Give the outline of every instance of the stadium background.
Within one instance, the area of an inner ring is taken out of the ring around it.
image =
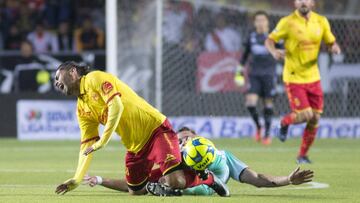
[[[233,81],[233,74],[243,49],[242,44],[248,33],[253,28],[251,15],[257,10],[265,10],[269,12],[272,29],[280,17],[290,12],[293,8],[292,1],[281,0],[267,1],[207,1],[203,0],[185,1],[143,1],[108,1],[107,7],[104,1],[8,1],[2,0],[0,4],[1,13],[0,18],[0,95],[1,121],[2,136],[19,136],[20,122],[25,121],[24,125],[29,128],[42,118],[45,123],[50,118],[56,118],[56,122],[66,121],[66,113],[69,109],[53,112],[45,106],[39,109],[17,107],[19,100],[31,99],[33,101],[56,100],[70,100],[55,92],[51,85],[54,72],[58,64],[66,60],[72,60],[89,64],[93,68],[109,71],[117,75],[147,100],[171,118],[176,125],[193,124],[193,128],[210,137],[227,137],[250,136],[254,129],[249,119],[244,104],[244,88],[237,87]],[[319,62],[325,96],[325,108],[323,128],[320,132],[325,137],[360,137],[359,121],[360,55],[359,47],[360,18],[355,8],[359,6],[359,1],[319,1],[316,10],[329,18],[332,28],[343,51],[341,56],[330,56],[323,47],[319,58]],[[209,36],[218,25],[218,18],[224,19],[226,28],[232,33],[226,39],[235,41],[231,50],[214,51],[209,49]],[[26,57],[26,47],[22,46],[22,41],[28,39],[38,24],[42,25],[51,38],[43,51],[39,48],[35,40],[33,53]],[[275,99],[275,117],[282,115],[289,111],[281,80],[281,64],[277,66],[277,95]],[[50,132],[49,139],[61,139],[67,132],[58,127],[56,131]],[[65,36],[72,42],[63,47],[58,39]],[[50,124],[38,124],[36,128],[51,131]],[[86,32],[85,24],[86,19],[92,22],[90,31]],[[37,139],[36,132],[30,132],[28,139]],[[293,132],[291,136],[300,136],[301,127]],[[86,47],[82,44],[89,43],[94,38],[97,43]],[[68,25],[67,31],[62,30],[63,23]],[[30,117],[37,113],[43,117]],[[46,71],[52,76],[48,81]],[[87,33],[90,38],[81,38]],[[52,112],[53,116],[43,116]],[[78,139],[74,132],[73,139]]]
[[[146,99],[169,116],[176,127],[187,124],[206,136],[223,138],[213,140],[218,148],[229,150],[256,171],[274,175],[286,175],[296,167],[295,158],[300,139],[289,139],[285,144],[274,140],[271,146],[265,147],[245,138],[252,135],[254,127],[244,108],[244,90],[233,85],[233,71],[243,48],[238,42],[233,53],[206,52],[206,36],[212,32],[220,13],[225,17],[228,27],[238,34],[239,41],[243,41],[251,27],[251,16],[254,11],[262,9],[270,13],[272,28],[280,17],[292,11],[292,0],[193,0],[189,1],[147,0],[0,0],[0,139],[0,202],[109,202],[122,200],[128,202],[159,202],[159,198],[149,196],[135,197],[98,187],[92,188],[83,185],[64,196],[57,196],[54,192],[55,186],[73,175],[78,158],[79,134],[75,114],[75,98],[67,98],[55,92],[51,85],[54,71],[61,62],[69,60],[86,63],[93,67],[115,73]],[[349,139],[317,139],[310,155],[314,163],[300,167],[315,170],[314,183],[273,189],[260,189],[233,181],[228,182],[232,197],[226,199],[218,197],[190,197],[170,198],[172,202],[263,202],[359,202],[360,139],[351,139],[360,137],[359,100],[360,29],[359,0],[316,0],[318,13],[327,15],[344,53],[336,58],[322,51],[319,60],[325,94],[325,111],[318,137],[345,138]],[[97,152],[90,169],[89,174],[107,177],[124,177],[124,148],[117,140]],[[42,51],[29,51],[28,44],[21,44],[40,22],[49,33],[49,45]],[[281,81],[281,63],[277,71],[278,84],[275,104],[276,118],[289,110]],[[92,21],[91,29],[85,30],[97,42],[83,47],[92,40],[79,38],[83,32],[85,19]],[[297,126],[290,132],[293,137],[301,136],[302,126]],[[53,46],[61,32],[66,46]],[[209,76],[216,76],[209,84]],[[64,21],[70,29],[64,29]]]

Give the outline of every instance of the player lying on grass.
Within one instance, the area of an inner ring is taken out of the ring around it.
[[[74,176],[57,187],[55,192],[58,194],[63,194],[76,188],[82,180],[85,174],[88,169],[94,153],[98,150],[105,147],[114,131],[121,136],[121,140],[127,150],[125,160],[126,180],[125,185],[130,194],[135,195],[142,195],[147,193],[146,188],[148,186],[157,191],[159,195],[176,195],[171,193],[175,189],[182,189],[202,184],[206,184],[210,186],[221,196],[229,196],[229,192],[225,184],[215,176],[211,174],[208,180],[201,180],[194,172],[190,171],[185,172],[180,168],[181,162],[181,155],[178,143],[178,138],[167,118],[138,95],[129,87],[123,82],[113,75],[100,71],[94,71],[90,72],[86,66],[80,65],[72,61],[68,61],[60,65],[56,71],[54,85],[63,94],[77,97],[77,114],[79,125],[81,132],[81,139],[78,166]],[[149,175],[154,164],[159,164],[159,172],[164,178],[163,184],[147,184],[149,181]],[[105,127],[101,137],[98,134],[98,128],[101,123]]]
[[[302,170],[298,167],[287,176],[272,176],[259,173],[249,168],[248,166],[238,159],[230,152],[221,150],[216,150],[216,159],[206,168],[211,171],[220,179],[224,182],[227,183],[230,177],[237,182],[246,183],[258,187],[277,187],[289,185],[297,185],[312,181],[314,174],[314,172],[310,170]],[[127,192],[127,189],[125,180],[119,180],[104,178],[97,176],[86,176],[84,181],[92,187],[96,185],[101,185],[108,188],[120,191]],[[194,131],[184,126],[178,133],[180,147],[183,148],[188,141],[198,136]],[[214,193],[212,189],[205,185],[201,185],[185,189],[182,194],[191,195],[210,195]],[[151,174],[156,174],[156,168]],[[161,177],[159,181],[160,182],[165,181]]]

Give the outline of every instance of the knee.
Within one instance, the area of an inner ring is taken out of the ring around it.
[[[264,104],[265,108],[272,109],[273,107],[273,100],[268,98],[264,100]]]
[[[313,113],[313,120],[316,120],[318,122],[320,119],[321,115],[318,113]]]
[[[311,119],[310,120],[311,123],[316,124],[319,122],[321,115],[318,113],[313,113],[313,115]]]
[[[169,187],[179,189],[184,189],[186,186],[186,181],[182,170],[177,170],[179,171],[175,171],[169,174],[164,177],[165,181],[165,182]]]
[[[306,110],[300,113],[299,113],[301,117],[302,117],[305,122],[309,122],[310,121],[314,118],[314,114],[312,110],[308,109],[310,110]]]
[[[257,96],[253,94],[248,94],[246,97],[245,101],[245,105],[248,107],[253,107],[257,105]]]

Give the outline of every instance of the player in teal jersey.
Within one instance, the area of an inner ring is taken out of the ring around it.
[[[258,187],[277,187],[289,185],[297,185],[312,181],[314,172],[310,170],[300,170],[299,167],[292,172],[289,176],[272,176],[258,173],[251,169],[244,163],[241,161],[230,152],[225,150],[216,150],[216,159],[208,166],[207,170],[211,171],[215,175],[225,183],[227,183],[230,178],[238,182],[245,183]],[[120,191],[127,192],[126,181],[119,179],[109,179],[98,176],[87,176],[83,179],[89,186],[101,185],[108,188]],[[211,195],[215,192],[211,188],[205,185],[200,185],[195,187],[184,189],[182,194],[187,195]],[[181,149],[190,140],[195,137],[198,137],[194,131],[186,127],[182,127],[178,132],[179,142]],[[161,183],[161,177],[159,181]]]
[[[215,150],[216,156],[214,161],[208,166],[208,170],[212,171],[215,175],[225,183],[231,178],[236,181],[242,183],[246,183],[258,187],[277,187],[289,185],[291,184],[296,185],[312,181],[313,175],[313,171],[309,170],[300,170],[299,167],[292,172],[289,176],[272,176],[258,173],[251,169],[244,163],[236,157],[230,152],[225,150]],[[186,127],[184,127],[179,130],[178,135],[180,146],[181,148],[185,146],[188,141],[198,136],[194,131]],[[192,188],[188,188],[183,191],[183,194],[194,195],[211,195],[215,192],[212,189],[205,185],[200,185]]]

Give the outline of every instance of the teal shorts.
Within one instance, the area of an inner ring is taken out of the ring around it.
[[[231,152],[223,150],[225,151],[222,152],[224,152],[226,159],[227,166],[229,167],[230,176],[231,178],[240,182],[240,175],[248,166],[237,158]]]

